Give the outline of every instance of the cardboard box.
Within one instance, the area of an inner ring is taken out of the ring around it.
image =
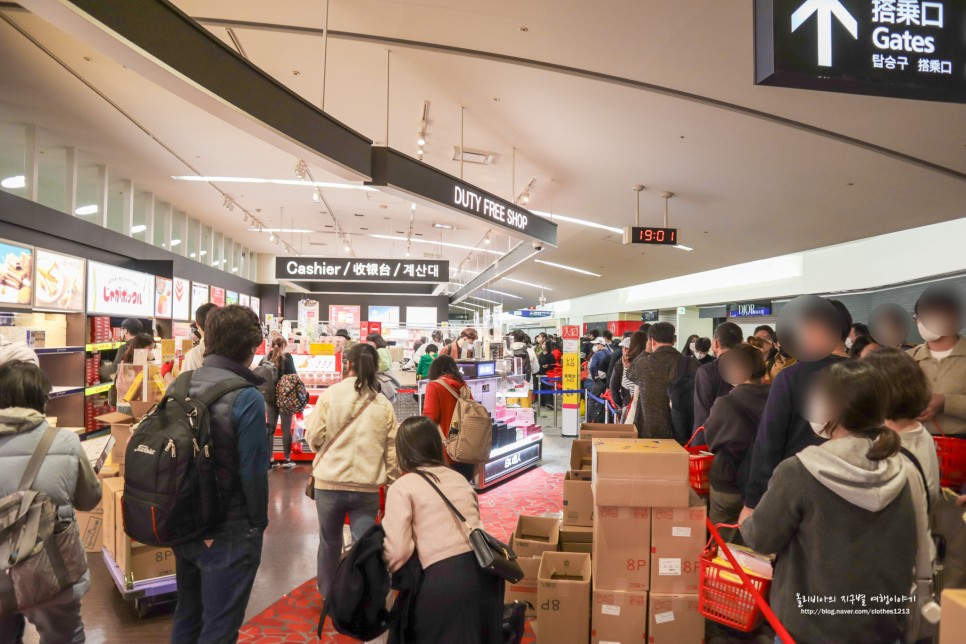
[[[593,569],[595,589],[641,592],[649,589],[649,573],[651,514],[650,508],[622,507],[598,507],[593,536]]]
[[[678,507],[687,508],[689,504],[689,454],[673,439],[594,439],[593,444],[593,489],[596,506],[664,507]]]
[[[587,470],[570,470],[565,475],[563,486],[563,524],[575,526],[592,526],[594,518],[594,504],[591,472]]]
[[[123,494],[123,478],[109,478],[102,480],[102,499],[101,504],[103,511],[102,539],[104,548],[114,556],[117,552],[117,525],[123,523],[121,516],[116,514],[120,507],[115,498]]]
[[[121,412],[114,411],[109,413],[96,416],[95,420],[110,425],[112,438],[114,439],[114,443],[111,453],[111,462],[119,466],[124,463],[126,447],[133,433],[135,423],[135,419],[132,415]]]
[[[123,543],[119,541],[116,563],[126,579],[131,579],[139,581],[176,574],[176,560],[172,549],[149,546],[133,542],[125,535]]]
[[[520,557],[539,557],[544,551],[554,551],[558,550],[560,521],[555,518],[520,515],[511,543],[514,552]]]
[[[942,592],[941,599],[942,618],[940,623],[939,638],[939,644],[956,644],[962,641],[961,638],[966,630],[966,589],[947,589]]]
[[[100,552],[104,546],[103,537],[104,516],[102,511],[81,512],[77,511],[75,515],[82,543],[85,551],[89,553]]]
[[[595,423],[582,423],[580,427],[579,434],[579,439],[615,438],[634,439],[638,438],[638,434],[635,424],[617,424]]]
[[[564,552],[580,552],[590,554],[592,553],[593,534],[593,528],[586,526],[562,526],[560,532],[560,550]]]
[[[635,644],[646,640],[647,618],[647,592],[600,591],[595,588],[593,596],[591,644]]]
[[[591,588],[591,561],[589,555],[581,553],[545,552],[542,556],[538,576],[538,597],[537,620],[539,625],[540,641],[555,644],[586,644],[589,640]]]
[[[527,605],[526,617],[536,617],[537,597],[537,580],[541,559],[537,557],[525,557],[516,559],[524,573],[524,578],[514,585],[505,581],[505,590],[504,603],[511,603],[519,600]]]
[[[592,459],[593,449],[591,440],[574,440],[571,449],[571,470],[585,470],[590,471],[592,468]]]
[[[699,587],[700,557],[706,544],[706,524],[707,508],[704,501],[692,490],[690,496],[690,508],[656,508],[652,509],[651,556],[651,569],[650,592],[664,594],[697,594]]]
[[[699,610],[698,594],[661,594],[651,592],[649,596],[648,644],[678,644],[684,642],[703,642],[705,633],[705,621]]]

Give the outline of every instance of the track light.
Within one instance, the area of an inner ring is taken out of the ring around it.
[[[422,148],[421,148],[417,150],[417,157],[420,159],[422,159],[424,155],[424,152]]]
[[[303,181],[306,179],[307,173],[307,168],[306,164],[303,160],[299,160],[296,165],[295,171],[295,175],[298,180]]]
[[[277,239],[275,233],[271,233],[270,238],[270,242],[275,243]]]
[[[426,145],[426,141],[424,137],[424,135],[420,135],[417,141],[417,145],[421,147]]]
[[[489,245],[491,244],[490,233],[491,232],[487,232],[484,238],[484,244]]]
[[[313,192],[312,199],[315,204],[319,203],[321,199],[321,194],[317,187]]]

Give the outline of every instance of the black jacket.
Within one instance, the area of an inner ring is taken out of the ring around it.
[[[709,448],[715,455],[709,475],[710,484],[716,490],[729,493],[743,493],[751,463],[750,452],[768,396],[769,384],[743,384],[734,388],[731,393],[716,400],[704,425],[704,434]]]
[[[713,404],[717,398],[728,394],[733,387],[724,380],[720,373],[718,359],[699,367],[695,375],[694,408],[694,430],[704,425],[710,413]]]
[[[816,435],[803,415],[811,382],[816,374],[831,365],[848,358],[833,355],[815,362],[798,362],[782,370],[772,383],[764,412],[757,431],[748,482],[745,493],[745,505],[754,509],[766,490],[771,476],[778,464],[809,446],[821,444],[825,440]]]
[[[624,368],[622,359],[618,357],[610,378],[609,384],[612,400],[617,407],[621,408],[629,404],[631,400],[630,393],[623,385]]]
[[[661,346],[651,353],[641,353],[626,370],[628,379],[638,386],[638,398],[635,422],[639,438],[673,438],[670,421],[670,402],[668,392],[669,385],[678,378],[681,366],[681,353],[672,346]],[[688,370],[692,372],[698,367],[697,361],[692,358],[686,364]]]
[[[227,505],[226,523],[262,528],[267,526],[269,452],[266,440],[265,400],[256,387],[262,382],[252,371],[227,358],[217,355],[209,355],[204,360],[203,367],[192,372],[189,394],[197,397],[213,386],[228,379],[239,377],[251,382],[253,386],[231,392],[212,404],[209,410],[216,474],[221,497]]]

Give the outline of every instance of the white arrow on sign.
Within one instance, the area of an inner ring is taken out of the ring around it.
[[[791,29],[793,33],[813,14],[817,14],[818,40],[818,66],[832,67],[832,18],[833,14],[854,38],[858,39],[858,27],[856,19],[849,13],[839,0],[808,0],[791,15]]]

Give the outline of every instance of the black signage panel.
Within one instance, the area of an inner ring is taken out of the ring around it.
[[[966,102],[966,3],[961,0],[755,0],[756,83],[768,85],[948,102]]]
[[[395,150],[383,147],[373,147],[373,180],[370,185],[395,189],[405,193],[412,198],[448,208],[483,220],[522,236],[556,246],[557,228],[555,224],[516,205]]]
[[[535,442],[516,451],[504,455],[487,463],[484,468],[484,482],[488,483],[540,460],[542,453],[542,447],[540,442]]]
[[[655,309],[655,310],[643,310],[641,318],[643,322],[659,322],[659,310]]]
[[[757,317],[768,316],[772,314],[772,305],[771,301],[753,301],[749,302],[731,303],[727,305],[728,317]]]
[[[449,281],[449,262],[444,260],[416,260],[302,257],[276,257],[276,279],[289,281],[340,282],[442,283]]]
[[[625,227],[624,244],[645,244],[668,245],[676,245],[679,243],[678,238],[678,231],[674,228],[650,227]]]

